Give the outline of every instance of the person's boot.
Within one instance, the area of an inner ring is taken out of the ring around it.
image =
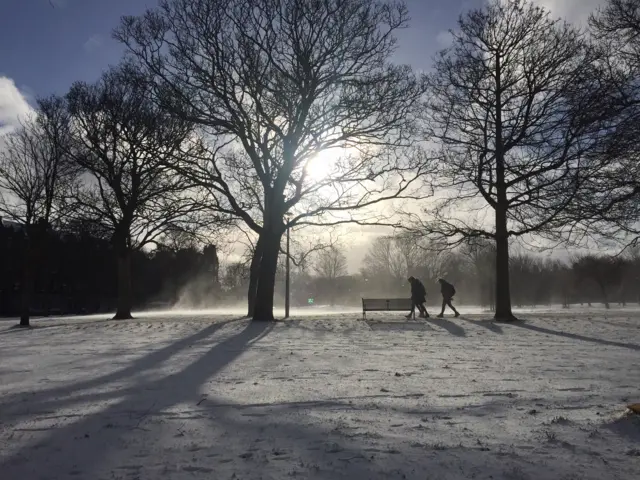
[[[460,314],[457,310],[455,313],[455,316],[456,318],[460,316]]]
[[[405,318],[410,319],[412,318],[413,314],[411,313],[407,315],[406,314]]]
[[[437,318],[443,318],[444,316],[443,312],[442,314],[441,312],[438,316],[437,314]]]

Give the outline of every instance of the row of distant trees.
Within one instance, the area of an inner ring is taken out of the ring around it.
[[[406,278],[410,275],[420,278],[426,286],[432,301],[439,302],[439,291],[438,278],[445,278],[456,285],[458,302],[483,306],[495,311],[495,245],[485,241],[464,244],[453,250],[440,251],[429,246],[411,243],[410,239],[401,237],[383,237],[376,239],[368,250],[360,276],[367,284],[366,292],[379,295],[389,291],[406,295],[408,289]],[[602,255],[578,255],[566,260],[551,259],[521,251],[510,257],[510,273],[513,303],[519,307],[559,304],[567,307],[577,303],[601,302],[607,308],[614,302],[623,304],[640,302],[640,289],[638,283],[640,272],[640,249],[630,249],[620,256]]]
[[[117,273],[115,267],[117,260],[116,250],[108,239],[96,237],[79,225],[73,231],[61,232],[47,230],[39,239],[39,252],[41,258],[32,271],[34,281],[29,303],[31,313],[38,315],[69,314],[87,314],[113,311],[117,303]],[[153,251],[138,250],[132,253],[131,260],[133,306],[138,309],[166,308],[180,301],[187,301],[192,305],[203,303],[212,306],[223,298],[223,287],[220,283],[220,265],[217,248],[213,245],[201,247],[172,235],[163,237],[163,242]],[[7,222],[0,226],[0,256],[3,260],[0,281],[0,316],[15,316],[21,314],[21,296],[25,254],[28,247],[26,234],[21,226]]]
[[[495,247],[487,241],[469,243],[452,250],[442,250],[424,241],[417,243],[414,238],[404,235],[376,237],[368,247],[362,266],[356,275],[349,272],[345,248],[338,242],[310,255],[307,261],[292,270],[292,301],[295,306],[308,305],[309,298],[318,305],[358,305],[362,297],[405,297],[410,293],[407,278],[411,275],[418,277],[426,286],[430,303],[437,304],[440,300],[438,279],[443,277],[457,286],[456,300],[462,304],[482,306],[489,310],[495,310]],[[511,256],[510,270],[513,304],[519,307],[561,305],[567,308],[575,304],[591,305],[597,303],[606,306],[640,303],[640,248],[630,248],[621,255],[589,254],[575,255],[565,260],[547,258],[523,250]],[[236,262],[225,269],[223,284],[230,287],[224,294],[243,296],[248,280],[248,262]],[[281,300],[284,292],[284,269],[278,269],[276,291]]]
[[[440,251],[415,242],[411,237],[399,235],[374,238],[369,246],[359,273],[349,274],[344,246],[337,242],[323,246],[316,251],[296,245],[292,275],[292,305],[309,307],[309,298],[316,305],[357,306],[361,297],[382,296],[408,296],[407,276],[413,275],[421,279],[427,287],[429,304],[436,304],[439,300],[438,277],[445,277],[458,288],[457,302],[478,305],[494,310],[495,251],[491,243],[469,244],[451,251]],[[179,234],[166,236],[163,244],[151,252],[137,251],[132,258],[134,308],[143,309],[170,307],[203,308],[235,306],[245,298],[249,280],[250,255],[244,260],[220,263],[216,246],[198,247],[192,239]],[[623,256],[591,255],[576,256],[567,261],[553,260],[525,253],[513,255],[510,264],[513,302],[519,307],[602,303],[606,306],[640,302],[640,249],[628,249]],[[93,236],[79,227],[75,233],[48,232],[43,244],[43,259],[36,272],[30,311],[38,315],[95,313],[111,311],[117,298],[116,253],[110,242]],[[26,238],[23,231],[16,225],[0,227],[0,253],[5,260],[0,286],[0,315],[19,315],[22,267]],[[275,297],[280,304],[284,301],[285,272],[282,262],[276,275]]]
[[[25,244],[22,265],[22,325],[28,324],[31,299],[44,259],[45,240],[50,231],[72,231],[80,223],[112,246],[117,267],[117,318],[130,318],[134,297],[131,272],[132,256],[161,246],[166,233],[177,231],[203,239],[229,227],[243,228],[251,242],[247,296],[248,315],[257,320],[271,320],[283,234],[289,229],[357,223],[399,226],[442,250],[489,241],[494,246],[495,316],[501,320],[512,320],[509,245],[516,237],[534,237],[577,244],[604,237],[620,240],[639,235],[640,195],[638,151],[640,92],[640,0],[612,0],[592,16],[588,32],[551,18],[547,11],[525,0],[493,0],[482,8],[464,13],[452,33],[452,44],[438,55],[430,73],[418,75],[408,66],[394,65],[395,33],[408,24],[409,13],[404,2],[357,0],[166,0],[139,17],[125,17],[114,33],[127,52],[122,62],[93,83],[77,82],[66,95],[42,99],[23,127],[3,138],[0,156],[0,212],[24,226]],[[336,152],[323,174],[314,176],[313,162],[331,157],[321,152]]]

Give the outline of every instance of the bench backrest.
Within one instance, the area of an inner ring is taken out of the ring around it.
[[[407,298],[372,299],[368,299],[362,298],[363,307],[363,311],[383,311],[406,310],[410,310],[412,303],[411,299]]]

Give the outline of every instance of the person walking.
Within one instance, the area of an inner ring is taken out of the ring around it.
[[[420,313],[419,316],[422,318],[428,318],[429,316],[425,306],[424,305],[426,302],[426,290],[422,282],[418,279],[412,276],[408,278],[411,288],[411,298],[412,304],[410,313],[408,314],[406,318],[410,318],[414,316],[415,308],[417,307]]]
[[[437,281],[441,284],[441,293],[443,298],[442,305],[442,309],[437,318],[443,318],[446,306],[449,306],[455,313],[455,317],[459,317],[461,315],[459,313],[452,304],[452,299],[456,292],[454,286],[445,280],[441,278]]]

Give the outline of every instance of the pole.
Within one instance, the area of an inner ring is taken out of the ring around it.
[[[291,228],[287,227],[286,242],[286,263],[285,286],[285,318],[289,318],[290,308],[290,229]]]

